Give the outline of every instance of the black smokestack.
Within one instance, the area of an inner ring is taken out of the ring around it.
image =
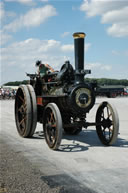
[[[81,32],[78,32],[73,34],[74,39],[74,43],[75,57],[75,71],[76,69],[75,82],[78,83],[82,83],[84,80],[84,72],[83,74],[84,68],[84,41],[85,33]]]

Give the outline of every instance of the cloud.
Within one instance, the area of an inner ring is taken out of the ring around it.
[[[16,42],[12,44],[5,48],[2,48],[2,59],[4,64],[6,63],[7,66],[15,66],[19,65],[21,67],[19,68],[24,68],[26,66],[26,62],[29,61],[29,65],[30,64],[36,61],[35,60],[39,59],[43,60],[44,63],[46,63],[50,61],[50,54],[52,55],[55,51],[55,47],[57,51],[58,50],[59,50],[60,43],[59,41],[51,40],[45,40],[33,39],[31,38],[20,42]]]
[[[119,10],[115,10],[109,11],[102,15],[102,17],[101,22],[104,23],[116,23],[114,22],[119,23],[127,23],[128,13],[128,7],[125,7]]]
[[[91,46],[91,43],[86,43],[85,46],[85,51],[86,53]]]
[[[110,35],[116,37],[121,37],[128,36],[128,1],[114,0],[113,1],[109,0],[94,0],[88,1],[90,0],[84,0],[81,6],[80,5],[80,10],[85,12],[87,17],[91,17],[99,15],[101,16],[101,23],[112,24],[109,28],[108,26],[107,33]]]
[[[61,42],[53,39],[45,40],[43,40],[30,38],[23,41],[13,43],[4,48],[1,49],[1,53],[2,73],[2,82],[13,81],[21,79],[22,81],[25,77],[25,72],[33,73],[36,71],[35,64],[36,60],[40,60],[44,63],[47,63],[51,65],[55,70],[59,70],[66,60],[69,60],[73,65],[74,63],[74,58],[73,45],[62,44]]]
[[[69,32],[63,32],[65,33],[61,34],[62,39],[63,38],[69,35],[71,33]]]
[[[63,45],[61,48],[62,51],[67,51],[65,52],[69,51],[73,51],[74,49],[74,45],[72,44],[65,44],[67,45]]]
[[[112,50],[112,54],[116,56],[124,56],[122,57],[126,56],[124,57],[128,56],[128,50],[118,51],[120,50]]]
[[[97,62],[93,62],[95,63],[87,63],[86,66],[89,70],[90,67],[90,69],[94,69],[103,70],[110,71],[112,67],[110,66],[112,65],[107,65]]]
[[[15,17],[16,15],[17,14],[11,11],[5,11],[4,7],[4,3],[2,2],[0,2],[0,20],[1,24],[0,22],[1,26],[0,25],[1,29],[4,22],[5,20],[6,22],[7,17],[10,18],[11,17]]]
[[[74,44],[66,44],[61,46],[61,50],[65,52],[69,52],[74,51]],[[90,43],[86,43],[85,46],[85,52],[87,52],[91,45]]]
[[[0,2],[0,21],[2,21],[4,17],[5,13],[4,9],[4,5],[3,2]]]
[[[8,34],[4,33],[1,31],[0,32],[0,38],[1,36],[0,41],[1,46],[2,46],[6,43],[11,39],[12,39],[12,36]]]
[[[22,4],[31,5],[35,2],[32,0],[4,0],[7,2],[17,2]]]
[[[112,50],[112,54],[116,56],[120,55],[120,52],[116,50]]]
[[[119,23],[114,23],[112,26],[107,29],[107,33],[112,36],[117,37],[123,37],[128,36],[128,25],[126,24],[127,25]]]
[[[48,2],[50,0],[39,0],[42,2]]]
[[[15,32],[21,28],[26,27],[33,27],[38,26],[42,23],[43,23],[49,18],[53,16],[56,16],[57,14],[56,9],[51,5],[46,5],[46,6],[38,8],[32,9],[25,14],[26,15],[21,15],[20,17],[9,24],[5,25],[3,29],[6,31],[10,31]]]
[[[51,65],[54,69],[58,69],[59,70],[61,66],[66,60],[70,60],[71,62],[71,58],[70,54],[66,53],[66,55],[62,52],[61,47],[62,46],[60,41],[57,41],[52,39],[48,40],[46,40],[34,39],[30,38],[23,41],[13,43],[4,48],[1,49],[1,55],[2,73],[1,71],[2,77],[2,83],[8,82],[9,81],[22,80],[26,78],[25,73],[25,72],[32,73],[36,72],[35,63],[37,60],[41,60],[43,63],[47,63]]]
[[[115,10],[119,10],[125,7],[126,6],[128,6],[128,2],[127,1],[115,0],[111,1],[113,0],[89,0],[91,1],[87,0],[84,0],[80,7],[81,12],[82,11],[85,11],[87,16],[90,17],[98,15],[101,15],[109,11]]]

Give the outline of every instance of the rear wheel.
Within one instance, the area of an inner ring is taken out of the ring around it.
[[[102,103],[101,103],[97,111],[96,116],[96,124],[97,122],[96,130],[99,137],[99,138],[104,145],[112,145],[116,141],[119,130],[119,120],[117,112],[115,108],[112,104],[107,103],[109,102],[104,102]]]
[[[62,134],[62,121],[61,114],[59,109],[55,103],[49,103],[46,107],[44,113],[43,119],[44,119],[43,127],[44,131],[45,139],[48,145],[51,149],[56,150],[59,148],[61,142]]]
[[[31,85],[27,85],[28,90],[30,95],[32,108],[32,120],[31,129],[29,135],[29,137],[33,136],[34,133],[36,129],[37,121],[37,108],[36,97],[34,89]]]
[[[15,105],[15,118],[18,134],[19,132],[20,136],[24,137],[28,137],[30,133],[31,129],[32,119],[32,108],[30,95],[28,89],[26,85],[21,85],[18,89],[16,94]]]
[[[15,119],[18,133],[23,137],[31,137],[33,135],[36,128],[37,120],[37,109],[35,93],[33,87],[30,85],[21,85],[18,89],[16,94],[15,103]]]

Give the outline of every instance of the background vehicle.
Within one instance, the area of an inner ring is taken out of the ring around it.
[[[123,96],[124,94],[124,90],[125,86],[115,85],[106,85],[102,86],[98,86],[96,89],[96,95],[101,96],[107,96],[109,98],[113,98],[119,96]]]

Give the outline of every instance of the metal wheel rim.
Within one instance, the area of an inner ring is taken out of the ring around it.
[[[57,124],[56,120],[55,115],[51,109],[49,108],[48,107],[46,114],[47,112],[46,125],[45,123],[46,138],[48,143],[51,148],[55,145],[56,141]]]
[[[18,90],[16,95],[15,106],[15,117],[17,129],[19,133],[22,137],[27,137],[29,135],[31,124],[31,109],[32,111],[31,106],[30,96],[27,88],[25,85],[21,85],[23,86],[20,86]]]
[[[34,133],[36,128],[37,122],[37,108],[36,97],[34,89],[31,85],[27,85],[28,90],[30,95],[32,108],[32,118],[31,129],[29,134],[30,138]]]
[[[60,112],[56,104],[54,103],[49,103],[46,107],[45,111],[44,122],[44,133],[46,141],[49,147],[54,150],[58,149],[59,146],[61,142],[62,134],[62,120]]]
[[[118,116],[114,108],[114,111],[112,107],[109,103],[105,102],[103,103],[102,103],[97,112],[96,121],[97,123],[101,123],[101,125],[96,126],[97,132],[99,137],[103,144],[108,145],[112,144],[115,140],[116,139],[112,140],[117,137],[119,124],[118,121]],[[117,129],[117,132],[114,131]]]

